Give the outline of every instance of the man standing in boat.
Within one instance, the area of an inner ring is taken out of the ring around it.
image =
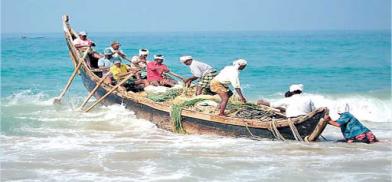
[[[149,51],[146,49],[140,49],[139,51],[139,55],[136,55],[131,58],[131,67],[135,69],[139,70],[142,78],[145,78],[146,74],[147,56],[148,58]]]
[[[147,63],[147,80],[151,85],[156,86],[164,86],[173,87],[177,82],[174,80],[166,77],[165,74],[168,74],[179,78],[181,79],[183,78],[171,72],[165,64],[163,64],[164,59],[164,55],[154,55],[154,61]]]
[[[218,106],[220,110],[219,112],[219,116],[225,116],[224,112],[226,108],[229,99],[232,95],[233,94],[231,90],[229,88],[228,84],[230,84],[234,87],[242,102],[245,103],[247,102],[245,98],[242,93],[241,87],[240,86],[239,75],[240,71],[244,69],[247,65],[247,61],[243,59],[238,59],[234,61],[232,66],[227,66],[222,70],[219,73],[215,78],[213,78],[210,84],[211,91],[216,93],[220,96],[221,100],[220,104]]]
[[[188,88],[192,82],[193,81],[199,79],[199,81],[196,87],[196,96],[202,94],[202,91],[206,92],[210,92],[210,83],[213,78],[217,75],[217,71],[214,68],[207,64],[198,61],[193,59],[192,56],[184,56],[180,57],[181,64],[182,63],[189,67],[192,74],[192,77],[185,79],[184,83]]]

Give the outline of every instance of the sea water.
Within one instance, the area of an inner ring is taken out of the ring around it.
[[[63,34],[2,34],[1,67],[1,156],[1,181],[15,180],[20,181],[218,181],[391,181],[392,162],[391,71],[391,37],[389,31],[324,31],[320,32],[203,32],[183,33],[89,33],[89,37],[95,41],[100,52],[114,40],[120,41],[124,52],[130,56],[137,54],[139,48],[148,48],[151,54],[162,54],[166,57],[165,62],[173,72],[190,77],[190,70],[179,62],[179,56],[189,55],[218,69],[231,64],[234,59],[241,58],[248,60],[248,66],[240,73],[241,85],[248,100],[265,99],[275,101],[282,99],[290,84],[301,83],[305,86],[305,94],[312,97],[317,107],[328,107],[336,119],[336,107],[349,104],[352,113],[374,132],[381,142],[372,145],[337,143],[342,136],[338,128],[327,126],[320,141],[315,143],[284,142],[267,140],[259,141],[241,138],[174,134],[160,129],[148,121],[136,118],[134,114],[120,105],[100,106],[88,114],[75,110],[87,94],[79,76],[75,79],[70,90],[65,96],[61,105],[52,105],[53,99],[63,88],[73,69],[64,39]]]

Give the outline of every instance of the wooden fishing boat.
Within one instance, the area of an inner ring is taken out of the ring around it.
[[[223,117],[212,114],[207,114],[187,109],[182,110],[181,114],[182,118],[182,125],[187,134],[204,134],[228,136],[238,137],[261,138],[273,139],[278,138],[280,139],[316,141],[326,126],[326,122],[323,120],[323,116],[328,113],[328,108],[320,108],[315,111],[307,115],[296,118],[264,119],[266,120],[252,119],[245,119],[229,117]],[[128,109],[133,111],[137,117],[150,121],[160,128],[171,131],[175,131],[170,115],[170,105],[163,103],[158,103],[132,92],[128,92],[118,89],[108,95],[103,101],[104,105],[111,104],[122,104]],[[74,66],[81,62],[82,65],[78,71],[85,87],[91,92],[101,79],[97,73],[87,65],[85,60],[81,58],[80,52],[73,46],[72,41],[77,37],[77,33],[73,30],[69,24],[69,20],[68,16],[63,16],[63,22],[65,39],[69,50],[69,54]],[[94,95],[98,99],[105,95],[113,86],[109,84],[103,83],[98,88]]]

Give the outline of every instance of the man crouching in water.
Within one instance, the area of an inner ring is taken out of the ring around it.
[[[343,112],[343,108],[338,108],[338,113],[340,116],[336,121],[332,120],[330,116],[326,115],[324,118],[328,123],[329,124],[340,128],[343,135],[347,143],[360,142],[366,143],[368,144],[378,142],[377,138],[375,136],[368,128],[361,124],[359,120],[352,115],[352,114],[348,112],[348,105],[346,105],[346,107]]]
[[[233,62],[233,66],[227,66],[222,70],[220,72],[216,77],[212,79],[210,83],[210,87],[211,91],[216,93],[220,96],[221,100],[220,104],[218,106],[220,110],[219,112],[219,116],[225,116],[224,112],[226,108],[229,99],[233,93],[229,90],[228,84],[232,84],[239,96],[241,101],[246,104],[246,100],[242,93],[240,85],[239,76],[240,71],[244,69],[247,65],[247,61],[243,59],[238,59]]]

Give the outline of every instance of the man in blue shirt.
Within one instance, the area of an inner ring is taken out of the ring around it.
[[[104,74],[108,73],[110,68],[113,64],[114,59],[112,59],[112,54],[106,50],[104,52],[104,56],[99,59],[98,62],[98,66],[101,70],[102,69],[103,74]]]
[[[350,113],[346,111],[344,112],[337,112],[340,116],[338,120],[334,121],[327,115],[323,118],[330,124],[337,127],[340,127],[342,133],[344,137],[348,143],[358,142],[369,143],[367,144],[373,143],[378,141],[372,132],[366,127],[362,125],[358,119],[354,117],[351,113]]]

